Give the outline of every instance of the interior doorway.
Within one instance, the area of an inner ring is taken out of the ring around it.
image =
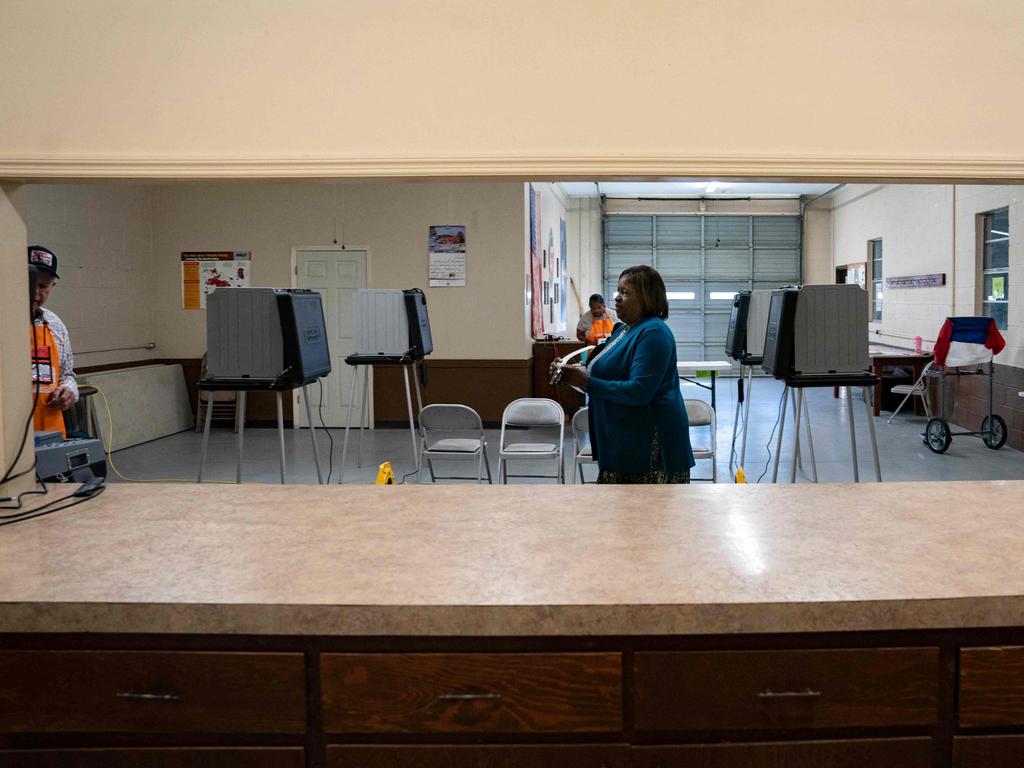
[[[347,424],[352,376],[351,368],[345,364],[345,358],[354,352],[352,320],[352,296],[356,290],[367,287],[368,250],[364,248],[341,248],[335,245],[293,248],[293,274],[296,287],[315,290],[321,293],[333,371],[322,382],[323,397],[322,406],[320,400],[320,386],[314,385],[308,387],[315,425],[320,427],[320,414],[327,427],[340,428]],[[301,398],[301,390],[295,390],[295,426],[308,427],[305,406]],[[363,423],[358,416],[359,403],[357,398],[352,427]],[[369,411],[372,424],[372,378]]]

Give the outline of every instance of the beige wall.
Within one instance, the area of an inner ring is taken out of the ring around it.
[[[577,197],[569,199],[568,222],[568,236],[570,272],[574,279],[584,313],[588,308],[588,298],[594,293],[603,293],[603,231],[600,199],[596,197]],[[570,287],[570,296],[566,337],[575,338],[575,330],[580,314],[575,297]],[[611,306],[613,302],[613,296],[604,296]]]
[[[73,343],[76,367],[150,359],[155,352],[142,349],[103,350],[141,346],[154,342],[156,321],[152,308],[156,294],[153,270],[151,188],[133,185],[68,185],[32,184],[22,186],[10,196],[27,226],[28,242],[50,248],[58,255],[60,278],[46,306],[58,314],[67,326]]]
[[[25,225],[9,198],[16,190],[14,185],[0,184],[0,435],[0,478],[12,462],[20,447],[25,424],[32,406],[30,362],[28,350],[29,305],[28,296],[27,242]],[[33,485],[34,478],[30,475],[0,485],[0,495],[9,496],[28,489]],[[28,469],[33,463],[32,438],[29,434],[26,448],[13,473]]]
[[[803,249],[802,282],[806,284],[832,284],[835,279],[832,257],[833,244],[832,239],[832,198],[823,197],[805,205],[803,223]]]
[[[1008,347],[996,360],[1002,364],[1024,367],[1024,186],[921,185],[848,185],[833,196],[833,252],[830,267],[867,260],[867,241],[882,237],[885,276],[890,277],[945,272],[945,287],[885,290],[882,322],[870,324],[880,340],[907,347],[915,335],[933,340],[948,314],[975,315],[982,311],[978,296],[977,217],[981,213],[1008,206],[1010,210],[1010,297],[1008,329],[1003,332]],[[814,269],[825,269],[820,259]]]
[[[812,0],[595,3],[591,0],[492,2],[473,0],[351,0],[347,2],[247,0],[97,0],[76,4],[5,0],[0,28],[0,104],[8,105],[0,147],[0,175],[265,175],[269,176],[398,174],[513,175],[523,178],[631,175],[787,176],[1024,176],[1024,99],[993,97],[992,82],[1004,93],[1019,93],[1024,82],[1024,4],[1017,0],[863,0],[847,3]],[[627,94],[630,109],[608,109],[610,94]],[[714,121],[693,119],[694,104]]]
[[[205,312],[181,309],[179,252],[190,250],[251,250],[254,286],[291,286],[290,264],[292,247],[338,244],[369,249],[368,287],[423,288],[427,296],[436,358],[523,359],[531,354],[523,328],[523,185],[518,183],[371,183],[274,182],[268,183],[186,184],[157,187],[153,193],[157,331],[159,357],[199,357],[205,349]],[[467,228],[467,286],[463,288],[431,288],[427,286],[427,233],[431,224],[464,224]]]

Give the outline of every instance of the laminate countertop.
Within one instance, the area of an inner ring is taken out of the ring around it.
[[[1024,481],[773,486],[713,485],[667,486],[328,486],[112,484],[99,498],[55,514],[0,528],[0,632],[189,633],[357,636],[586,636],[755,633],[1024,626]]]

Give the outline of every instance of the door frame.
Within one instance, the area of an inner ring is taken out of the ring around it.
[[[297,252],[302,251],[321,251],[325,252],[348,251],[357,251],[366,253],[366,288],[370,287],[372,256],[370,246],[365,246],[333,244],[331,245],[291,246],[289,270],[291,288],[298,288],[297,282]],[[373,368],[370,367],[368,387],[369,392],[368,413],[368,428],[373,429],[375,416],[373,392],[374,382]],[[293,407],[293,429],[301,429],[298,416],[300,406],[299,399],[300,388],[292,391]]]

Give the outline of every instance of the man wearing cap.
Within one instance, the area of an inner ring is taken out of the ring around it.
[[[43,246],[29,246],[28,251],[28,263],[38,269],[32,312],[33,321],[30,331],[32,359],[33,390],[39,393],[34,419],[34,430],[57,430],[65,435],[63,411],[74,406],[79,397],[70,339],[66,326],[56,314],[43,307],[55,283],[59,279],[57,255]]]

